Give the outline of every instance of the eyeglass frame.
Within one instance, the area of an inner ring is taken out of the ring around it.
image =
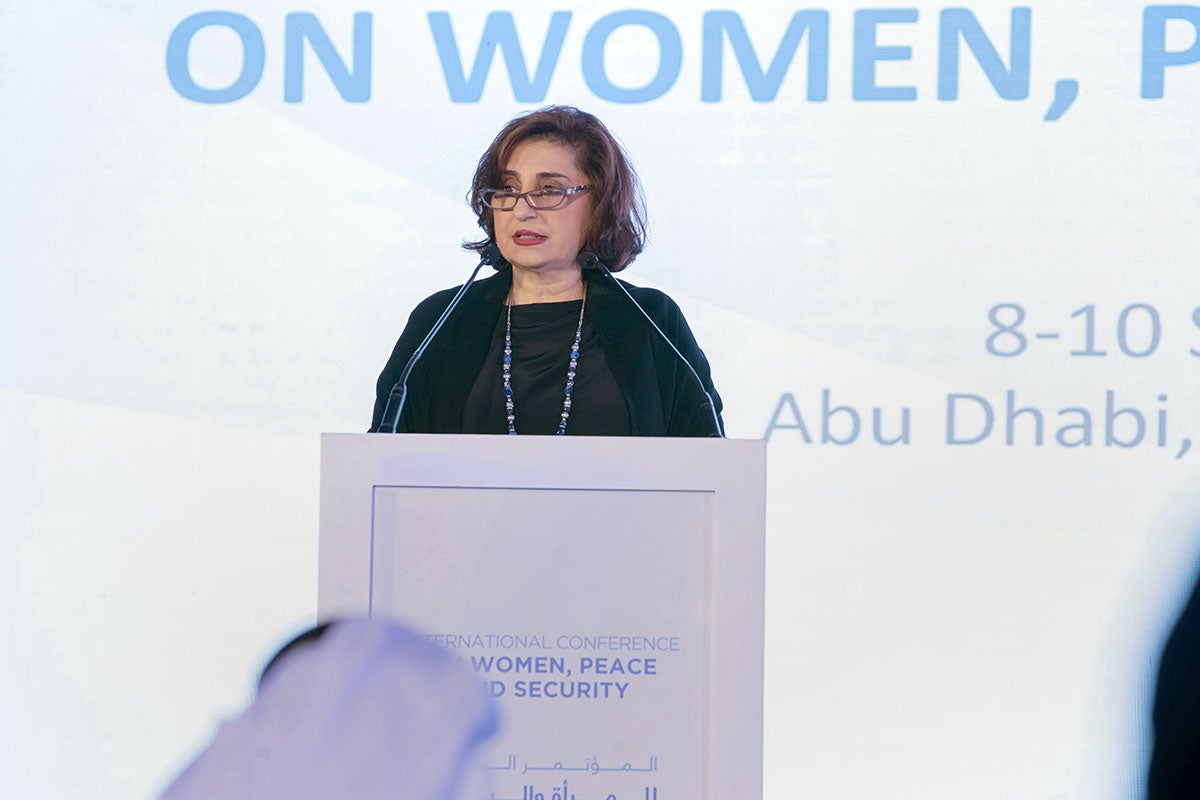
[[[479,199],[486,206],[494,211],[501,211],[506,212],[515,210],[519,200],[524,199],[529,208],[537,211],[556,210],[565,206],[574,196],[590,189],[589,183],[578,186],[562,189],[561,199],[557,204],[547,207],[536,206],[529,200],[530,196],[546,192],[547,188],[542,188],[520,193],[507,191],[503,189],[487,189],[479,193]],[[492,204],[492,200],[499,194],[513,198],[513,204],[511,208],[498,208]]]

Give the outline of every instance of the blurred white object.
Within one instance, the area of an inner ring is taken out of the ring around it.
[[[496,712],[480,681],[451,655],[408,628],[376,620],[338,621],[315,642],[296,646],[270,668],[253,703],[240,716],[223,724],[212,743],[183,771],[162,795],[162,800],[210,800],[214,798],[352,798],[400,800],[446,800],[484,796],[483,776],[478,747],[497,730]]]

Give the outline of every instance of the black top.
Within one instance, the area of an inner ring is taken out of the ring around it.
[[[513,392],[515,427],[519,434],[556,434],[561,417],[570,354],[579,320],[581,300],[512,306],[512,348],[511,385]],[[598,341],[595,327],[586,309],[566,434],[615,436],[631,434],[628,414],[618,386]],[[495,325],[487,358],[467,400],[463,416],[462,433],[504,434],[508,431],[503,392],[502,362],[507,314],[501,313]]]
[[[586,316],[595,330],[595,339],[616,384],[626,411],[631,436],[718,436],[721,399],[713,387],[708,364],[678,306],[663,292],[616,281],[629,290],[700,375],[699,383],[618,287],[605,276],[589,277]],[[462,433],[465,429],[465,414],[469,398],[488,364],[497,326],[502,319],[512,279],[510,270],[503,270],[470,286],[409,376],[407,398],[396,430],[417,433]],[[371,430],[380,431],[389,397],[407,362],[457,291],[450,288],[426,298],[414,310],[376,384],[376,399]],[[523,432],[521,402],[519,394],[516,398],[517,432]],[[582,353],[578,378],[587,371]],[[572,432],[577,421],[573,412],[567,431]],[[712,404],[704,395],[701,385],[711,394]]]

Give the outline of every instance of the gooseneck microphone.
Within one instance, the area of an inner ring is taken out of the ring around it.
[[[497,245],[491,241],[480,253],[480,260],[467,280],[460,288],[408,361],[398,380],[391,390],[379,426],[368,432],[372,433],[396,433],[407,394],[407,381],[413,369],[429,345],[458,304],[484,265],[494,265],[503,258]]]
[[[718,436],[724,439],[724,432],[718,416],[713,399],[693,366],[626,288],[599,259],[594,253],[583,251],[577,257],[576,262],[583,270],[602,272],[624,295],[638,310],[650,325],[688,369],[706,399]]]

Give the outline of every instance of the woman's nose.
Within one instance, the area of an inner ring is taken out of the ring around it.
[[[522,196],[517,201],[516,205],[512,212],[520,219],[529,219],[537,216],[537,210],[532,207],[526,197]]]

